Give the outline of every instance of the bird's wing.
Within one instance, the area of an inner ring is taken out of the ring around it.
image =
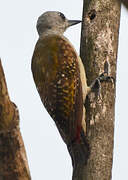
[[[81,129],[81,124],[83,113],[83,103],[82,90],[80,76],[80,72],[78,62],[78,58],[76,53],[74,49],[69,42],[65,39],[59,36],[47,36],[44,38],[40,38],[37,43],[35,49],[32,60],[32,71],[36,86],[39,93],[42,101],[45,107],[55,122],[64,141],[68,142],[79,136]]]

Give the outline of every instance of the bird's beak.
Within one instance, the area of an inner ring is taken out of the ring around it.
[[[81,20],[68,20],[68,27],[75,25],[82,22]]]

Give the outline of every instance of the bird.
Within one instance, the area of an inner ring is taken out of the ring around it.
[[[72,142],[78,143],[82,132],[82,134],[86,135],[85,110],[84,103],[87,95],[91,90],[92,87],[87,86],[86,75],[84,67],[81,59],[77,53],[74,47],[68,39],[63,35],[66,29],[81,22],[81,20],[68,20],[63,13],[56,11],[47,11],[40,16],[37,21],[37,29],[39,36],[39,38],[35,46],[35,49],[32,58],[32,62],[31,67],[34,80],[42,102],[44,106],[54,121],[64,142],[68,145]]]

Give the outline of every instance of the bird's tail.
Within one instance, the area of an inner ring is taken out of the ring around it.
[[[76,140],[72,141],[68,146],[67,144],[67,147],[72,159],[72,164],[74,168],[75,166],[76,168],[77,164],[86,165],[90,154],[90,150],[88,141],[85,135],[83,130],[82,129],[80,135],[79,140],[78,142],[78,140],[74,141]]]

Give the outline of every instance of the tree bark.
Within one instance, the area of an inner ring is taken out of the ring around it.
[[[120,2],[116,0],[106,0],[108,1],[100,0],[84,0],[83,17],[83,21],[81,39],[81,49],[80,51],[81,57],[85,66],[88,83],[89,84],[100,74],[104,71],[104,65],[105,61],[108,61],[111,69],[110,74],[112,76],[116,79],[116,65],[118,45],[118,39],[120,19]],[[112,167],[113,155],[113,145],[115,109],[115,84],[112,82],[103,82],[101,86],[101,91],[100,96],[96,101],[94,94],[91,93],[87,98],[86,103],[86,114],[87,136],[90,147],[90,155],[88,160],[87,165],[83,165],[79,171],[77,168],[77,177],[72,180],[110,180],[111,178]]]
[[[23,141],[21,135],[19,127],[19,115],[18,110],[16,106],[13,102],[11,102],[8,94],[7,87],[3,70],[1,63],[1,59],[0,61],[0,180],[29,180],[31,179],[29,170],[27,160],[26,154]]]

